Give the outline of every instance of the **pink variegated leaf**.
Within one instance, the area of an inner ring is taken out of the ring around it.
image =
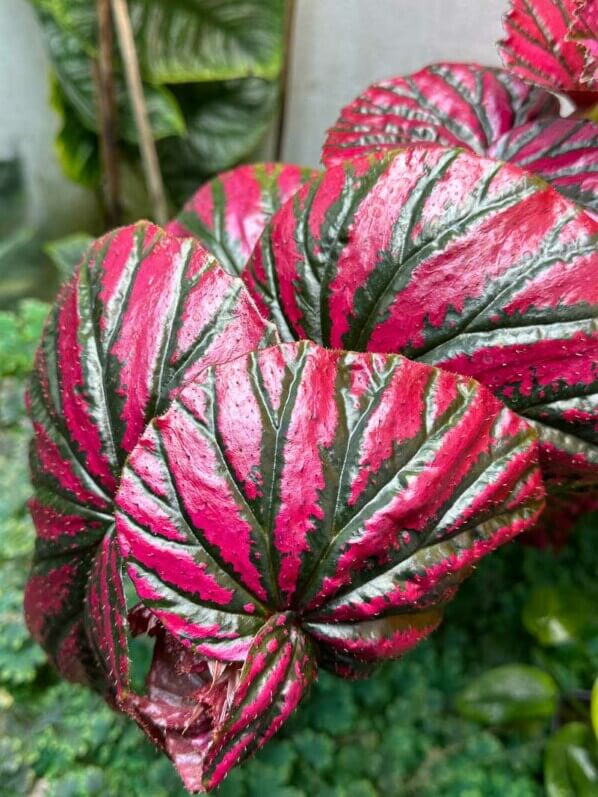
[[[232,667],[247,658],[245,673],[274,615],[291,650],[304,650],[303,634],[315,642],[314,655],[320,665],[346,677],[357,677],[380,659],[398,657],[437,627],[443,607],[479,559],[532,525],[542,508],[544,491],[537,462],[537,440],[532,429],[475,381],[394,355],[333,351],[305,342],[268,348],[206,370],[178,395],[167,412],[151,423],[125,465],[117,499],[117,532],[127,571],[142,602],[164,629],[195,655]],[[246,710],[245,696],[236,693],[224,730],[215,727],[213,745],[223,745],[218,755],[207,757],[217,780],[279,722],[279,708],[246,724],[237,717]],[[168,472],[171,485],[157,496],[150,482]],[[286,688],[303,692],[290,671]],[[219,615],[228,612],[232,623],[226,628]],[[280,655],[274,643],[265,644],[270,653]],[[253,698],[262,700],[259,684]]]
[[[598,124],[583,119],[559,118],[534,122],[516,128],[499,139],[488,152],[490,157],[509,161],[521,168],[540,176],[560,192],[598,217]]]
[[[478,154],[510,161],[550,182],[557,190],[592,211],[596,209],[596,174],[598,170],[598,126],[588,121],[559,118],[558,100],[546,91],[530,86],[506,71],[480,67],[474,64],[436,64],[412,75],[375,84],[342,111],[339,119],[329,132],[321,160],[329,166],[372,152],[389,150],[415,144],[461,146]]]
[[[37,533],[33,572],[26,593],[25,604],[28,626],[66,677],[96,681],[98,661],[92,649],[100,652],[107,640],[90,640],[83,627],[83,610],[89,573],[101,574],[116,551],[101,543],[113,526],[113,498],[123,461],[136,443],[148,420],[166,407],[174,393],[205,366],[228,359],[275,340],[275,333],[262,319],[240,281],[225,274],[213,257],[195,242],[170,236],[147,222],[112,232],[92,245],[79,268],[63,288],[47,322],[28,390],[27,400],[34,431],[31,453],[31,471],[35,494],[30,506]],[[108,586],[91,579],[88,606]],[[110,627],[110,617],[102,625],[96,616],[87,629],[90,633]],[[104,689],[109,692],[114,684],[105,679]],[[118,635],[112,641],[119,648]]]
[[[274,615],[265,621],[253,639],[244,660],[225,663],[202,657],[165,630],[150,612],[138,606],[129,614],[130,626],[134,635],[147,634],[155,640],[153,658],[146,682],[145,694],[130,693],[123,696],[119,706],[136,720],[151,740],[171,758],[187,789],[192,792],[209,791],[221,781],[232,767],[264,745],[294,710],[316,676],[317,670],[314,652],[308,640],[291,617],[283,614]]]
[[[130,665],[129,658],[127,608],[123,578],[123,563],[113,526],[101,541],[94,555],[92,565],[89,573],[84,606],[84,625],[90,646],[105,680],[112,686],[107,696],[117,704],[124,699],[130,689]]]
[[[195,237],[215,256],[226,271],[233,275],[240,275],[261,233],[274,212],[283,204],[306,182],[317,174],[314,170],[282,163],[258,163],[250,165],[243,165],[222,174],[202,186],[188,202],[175,220],[168,225],[167,230],[174,235]]]
[[[371,155],[331,169],[303,189],[273,217],[251,259],[244,277],[259,304],[271,315],[284,340],[310,339],[328,347],[360,351],[394,352],[476,378],[539,430],[545,477],[553,491],[596,489],[598,478],[598,223],[541,181],[508,164],[483,159],[461,151],[437,147]]]
[[[581,5],[580,0],[511,0],[510,8],[504,20],[505,36],[498,44],[504,64],[523,79],[550,89],[566,92],[582,104],[593,104],[596,100],[590,93],[598,90],[598,82],[595,74],[588,74],[586,64],[584,49],[576,39],[581,36],[586,39],[598,37],[598,28],[594,27],[596,22],[595,13],[586,9],[581,17],[576,15]]]
[[[394,78],[374,84],[341,111],[339,118],[328,132],[322,155],[322,162],[328,167],[376,150],[388,150],[411,144],[437,144],[445,146],[462,146],[483,156],[503,136],[516,127],[540,119],[555,117],[559,111],[559,101],[545,90],[533,87],[509,72],[468,63],[437,63],[408,76]]]
[[[572,25],[569,29],[567,38],[580,46],[584,55],[585,64],[581,79],[582,84],[592,87],[594,91],[598,89],[598,3],[594,0],[577,0],[577,6],[574,12]]]
[[[201,768],[202,776],[201,785],[209,790],[217,786],[234,766],[260,748],[276,733],[297,707],[317,675],[315,653],[309,640],[298,624],[295,616],[288,614],[273,614],[256,636],[248,653],[226,712],[212,738],[210,748]],[[193,772],[187,787],[193,789],[195,782]]]

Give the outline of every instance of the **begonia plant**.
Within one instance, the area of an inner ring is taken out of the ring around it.
[[[381,661],[400,657],[434,631],[459,586],[481,559],[521,534],[562,523],[598,502],[598,157],[598,126],[585,118],[562,118],[552,90],[591,93],[593,7],[583,2],[563,3],[565,26],[538,2],[512,3],[507,49],[514,72],[464,64],[440,64],[373,86],[341,112],[323,147],[324,172],[276,162],[241,166],[201,187],[166,231],[144,221],[96,239],[60,293],[44,329],[26,399],[33,426],[30,509],[38,537],[24,604],[28,628],[63,676],[96,689],[112,708],[130,716],[174,763],[188,791],[210,791],[235,766],[265,744],[297,708],[322,669],[351,680],[369,676]],[[519,51],[521,34],[538,21],[562,44],[552,54],[572,80],[557,76],[549,59]],[[141,687],[139,641],[153,648]]]

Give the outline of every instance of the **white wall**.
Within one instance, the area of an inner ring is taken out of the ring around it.
[[[326,130],[334,121],[340,108],[356,96],[371,82],[416,70],[431,62],[440,60],[475,61],[490,65],[499,65],[495,44],[501,33],[501,17],[508,5],[507,0],[295,0],[295,21],[290,68],[289,95],[282,152],[284,160],[309,165],[317,165]]]
[[[0,0],[0,160],[21,156],[24,165],[28,196],[29,222],[39,228],[50,237],[59,237],[62,233],[80,229],[93,229],[97,213],[93,195],[68,181],[63,176],[53,151],[53,141],[59,120],[49,106],[49,66],[42,34],[32,9],[27,0]]]

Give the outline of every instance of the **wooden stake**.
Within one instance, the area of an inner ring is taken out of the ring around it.
[[[94,75],[97,87],[98,105],[100,121],[100,143],[104,177],[103,192],[107,226],[112,227],[119,225],[122,221],[122,207],[120,192],[117,115],[112,56],[113,48],[113,30],[110,0],[96,0],[98,28],[99,52],[98,60],[94,64]]]
[[[131,21],[126,0],[112,0],[112,9],[122,57],[129,96],[134,113],[146,182],[149,192],[155,221],[163,227],[168,221],[168,210],[159,162],[150,124],[145,98]]]
[[[286,0],[283,39],[283,60],[281,72],[279,79],[280,89],[280,98],[278,120],[276,135],[275,156],[277,161],[282,161],[287,107],[288,99],[288,87],[290,71],[292,42],[292,38],[295,15],[295,4],[294,0]]]

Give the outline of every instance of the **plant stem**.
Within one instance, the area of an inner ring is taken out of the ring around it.
[[[168,221],[168,211],[160,167],[147,109],[131,21],[126,0],[112,0],[112,7],[125,73],[128,91],[134,113],[139,139],[143,168],[152,206],[155,221],[163,227]]]
[[[120,176],[119,176],[117,115],[112,58],[113,46],[113,27],[110,0],[96,0],[99,48],[99,58],[94,64],[94,69],[98,91],[98,104],[100,120],[100,143],[105,182],[103,186],[104,203],[108,226],[113,227],[121,223],[122,213],[122,205],[120,195]]]

